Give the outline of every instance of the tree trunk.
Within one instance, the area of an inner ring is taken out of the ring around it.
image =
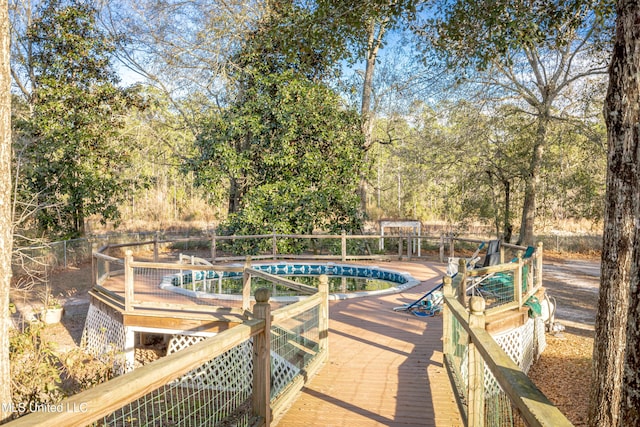
[[[604,112],[607,126],[608,142],[607,190],[605,208],[600,292],[596,319],[593,358],[593,373],[588,425],[596,426],[638,425],[638,399],[638,366],[636,357],[636,371],[625,377],[623,371],[629,307],[629,285],[635,282],[634,298],[637,302],[638,246],[640,242],[635,223],[638,219],[638,205],[634,206],[634,197],[638,192],[638,158],[639,143],[637,126],[640,120],[638,77],[639,64],[638,45],[639,36],[637,23],[640,18],[638,6],[635,0],[620,0],[617,7],[616,39],[609,71],[610,77]],[[634,353],[638,352],[637,318],[633,318],[630,330],[632,334],[626,347],[635,346]],[[627,399],[635,400],[630,409],[622,400],[623,389]],[[635,412],[635,422],[622,422],[621,416],[633,418],[631,412]],[[635,267],[630,268],[635,244]],[[624,390],[634,384],[636,390]],[[622,388],[623,379],[628,382]]]
[[[365,166],[368,160],[368,152],[372,144],[373,114],[371,110],[371,106],[373,89],[373,79],[377,55],[389,20],[385,19],[379,23],[379,27],[376,26],[376,22],[373,18],[369,24],[366,57],[366,63],[362,90],[361,105],[362,130],[365,140],[363,148],[365,152]],[[367,176],[363,173],[361,176],[359,187],[359,192],[361,199],[361,210],[364,215],[367,211],[367,195],[368,189]]]
[[[534,245],[534,228],[536,209],[536,201],[538,184],[540,179],[540,173],[542,157],[546,143],[546,137],[547,127],[549,123],[549,114],[543,111],[538,118],[538,126],[535,143],[533,149],[528,175],[525,186],[525,191],[520,231],[519,237],[517,245]]]
[[[640,219],[640,201],[637,196],[640,191],[640,160],[638,156],[640,149],[640,138],[638,127],[640,120],[640,33],[640,6],[636,0],[619,0],[617,6],[616,39],[610,72],[610,90],[607,98],[609,139],[617,138],[616,148],[629,151],[631,163],[628,167],[635,167],[635,171],[630,171],[630,180],[624,182],[629,187],[624,194],[631,196],[635,195],[633,224],[634,228],[633,255],[631,266],[626,333],[626,343],[619,425],[628,426],[640,426],[640,292],[639,288],[640,276],[640,230],[638,226]],[[624,306],[626,299],[622,299],[620,305]]]
[[[10,87],[11,83],[10,70],[10,61],[8,5],[7,0],[0,0],[0,51],[2,58],[0,76],[0,229],[0,401],[3,405],[11,403],[11,387],[9,357],[9,330],[11,321],[9,311],[9,292],[12,273],[11,266],[12,242],[11,195],[11,98]],[[0,411],[0,421],[7,419],[11,416],[11,412]]]
[[[510,199],[511,195],[510,190],[510,181],[507,179],[503,179],[504,197],[504,204],[505,202],[503,217],[504,217],[503,228],[503,239],[505,243],[510,243],[512,237],[513,227],[511,223],[510,204]]]

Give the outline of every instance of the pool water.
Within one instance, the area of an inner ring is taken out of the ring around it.
[[[397,292],[415,286],[418,282],[406,273],[401,273],[373,266],[367,266],[327,263],[323,264],[315,263],[274,263],[270,264],[252,265],[253,268],[303,284],[317,288],[319,281],[319,275],[327,275],[329,279],[329,292],[332,299],[340,299],[373,294]],[[220,272],[191,270],[164,277],[160,286],[164,289],[200,298],[220,298],[242,296],[242,272]],[[251,277],[251,295],[257,288],[268,287],[272,289],[272,297],[300,297],[300,293],[283,286],[258,277]]]

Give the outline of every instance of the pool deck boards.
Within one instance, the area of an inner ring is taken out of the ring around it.
[[[393,312],[394,307],[414,301],[441,282],[446,266],[440,263],[391,261],[387,262],[360,262],[411,274],[421,284],[401,293],[382,296],[370,296],[330,302],[329,358],[325,365],[300,393],[297,399],[283,416],[272,424],[280,427],[311,426],[439,426],[454,427],[463,425],[443,361],[442,346],[442,316],[420,318],[406,312]],[[147,301],[195,302],[191,299],[157,289],[157,280],[146,281],[136,277],[136,295]],[[105,287],[123,295],[124,283],[121,275],[110,279]],[[240,305],[238,301],[229,306]]]
[[[404,312],[394,312],[393,307],[415,300],[439,283],[444,273],[444,265],[428,263],[411,263],[390,262],[377,264],[381,267],[408,272],[421,281],[420,285],[401,293],[386,296],[358,298],[330,302],[329,361],[302,391],[289,410],[276,422],[279,427],[305,426],[461,426],[462,423],[443,361],[442,348],[442,316],[420,318]]]

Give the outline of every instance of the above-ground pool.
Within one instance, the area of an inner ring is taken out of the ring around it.
[[[387,294],[399,292],[417,285],[419,282],[407,273],[399,272],[372,266],[327,263],[283,263],[253,264],[252,268],[311,286],[317,287],[318,276],[326,274],[329,278],[329,299],[335,300],[366,296]],[[210,298],[232,300],[242,299],[242,272],[184,270],[180,273],[164,276],[160,285],[162,289],[198,298]],[[256,277],[252,277],[252,293],[258,287],[272,287],[272,300],[279,301],[295,301],[305,297],[292,290]]]

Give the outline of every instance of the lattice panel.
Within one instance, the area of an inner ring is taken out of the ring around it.
[[[242,391],[251,389],[253,380],[252,341],[248,340],[186,374],[177,381],[181,385],[201,389],[207,388],[222,391]],[[167,354],[173,353],[205,339],[206,337],[179,335],[173,335],[169,343]]]
[[[253,340],[251,339],[233,348],[204,365],[190,372],[178,380],[181,385],[200,389],[207,388],[226,391],[239,391],[252,388],[253,378]],[[301,370],[272,350],[271,355],[271,397],[275,396],[299,374]],[[167,354],[177,352],[205,339],[204,337],[181,335],[173,335],[169,342]]]
[[[542,352],[546,346],[546,339],[544,333],[544,322],[541,318],[530,319],[521,327],[493,337],[500,346],[523,371],[527,373],[533,363]],[[501,391],[500,387],[489,369],[485,365],[485,373],[484,380],[485,392],[488,397]]]
[[[179,335],[175,334],[171,336],[169,341],[167,350],[167,354],[170,354],[186,348],[205,339],[206,338],[201,336],[183,335]]]
[[[527,372],[533,360],[532,359],[534,340],[534,321],[530,318],[523,326],[495,336],[493,338],[500,346],[523,371]]]
[[[541,317],[537,317],[533,320],[535,320],[535,331],[537,341],[536,346],[536,350],[535,357],[536,361],[546,348],[547,342],[546,344],[545,325],[545,320]]]
[[[283,388],[291,382],[300,371],[297,367],[292,364],[285,359],[281,357],[276,353],[272,351],[271,354],[271,390],[270,397],[272,398],[278,394]]]
[[[84,348],[91,353],[97,356],[113,352],[122,352],[125,350],[126,338],[126,328],[107,314],[92,304],[91,304],[88,311],[83,332],[81,341]]]

